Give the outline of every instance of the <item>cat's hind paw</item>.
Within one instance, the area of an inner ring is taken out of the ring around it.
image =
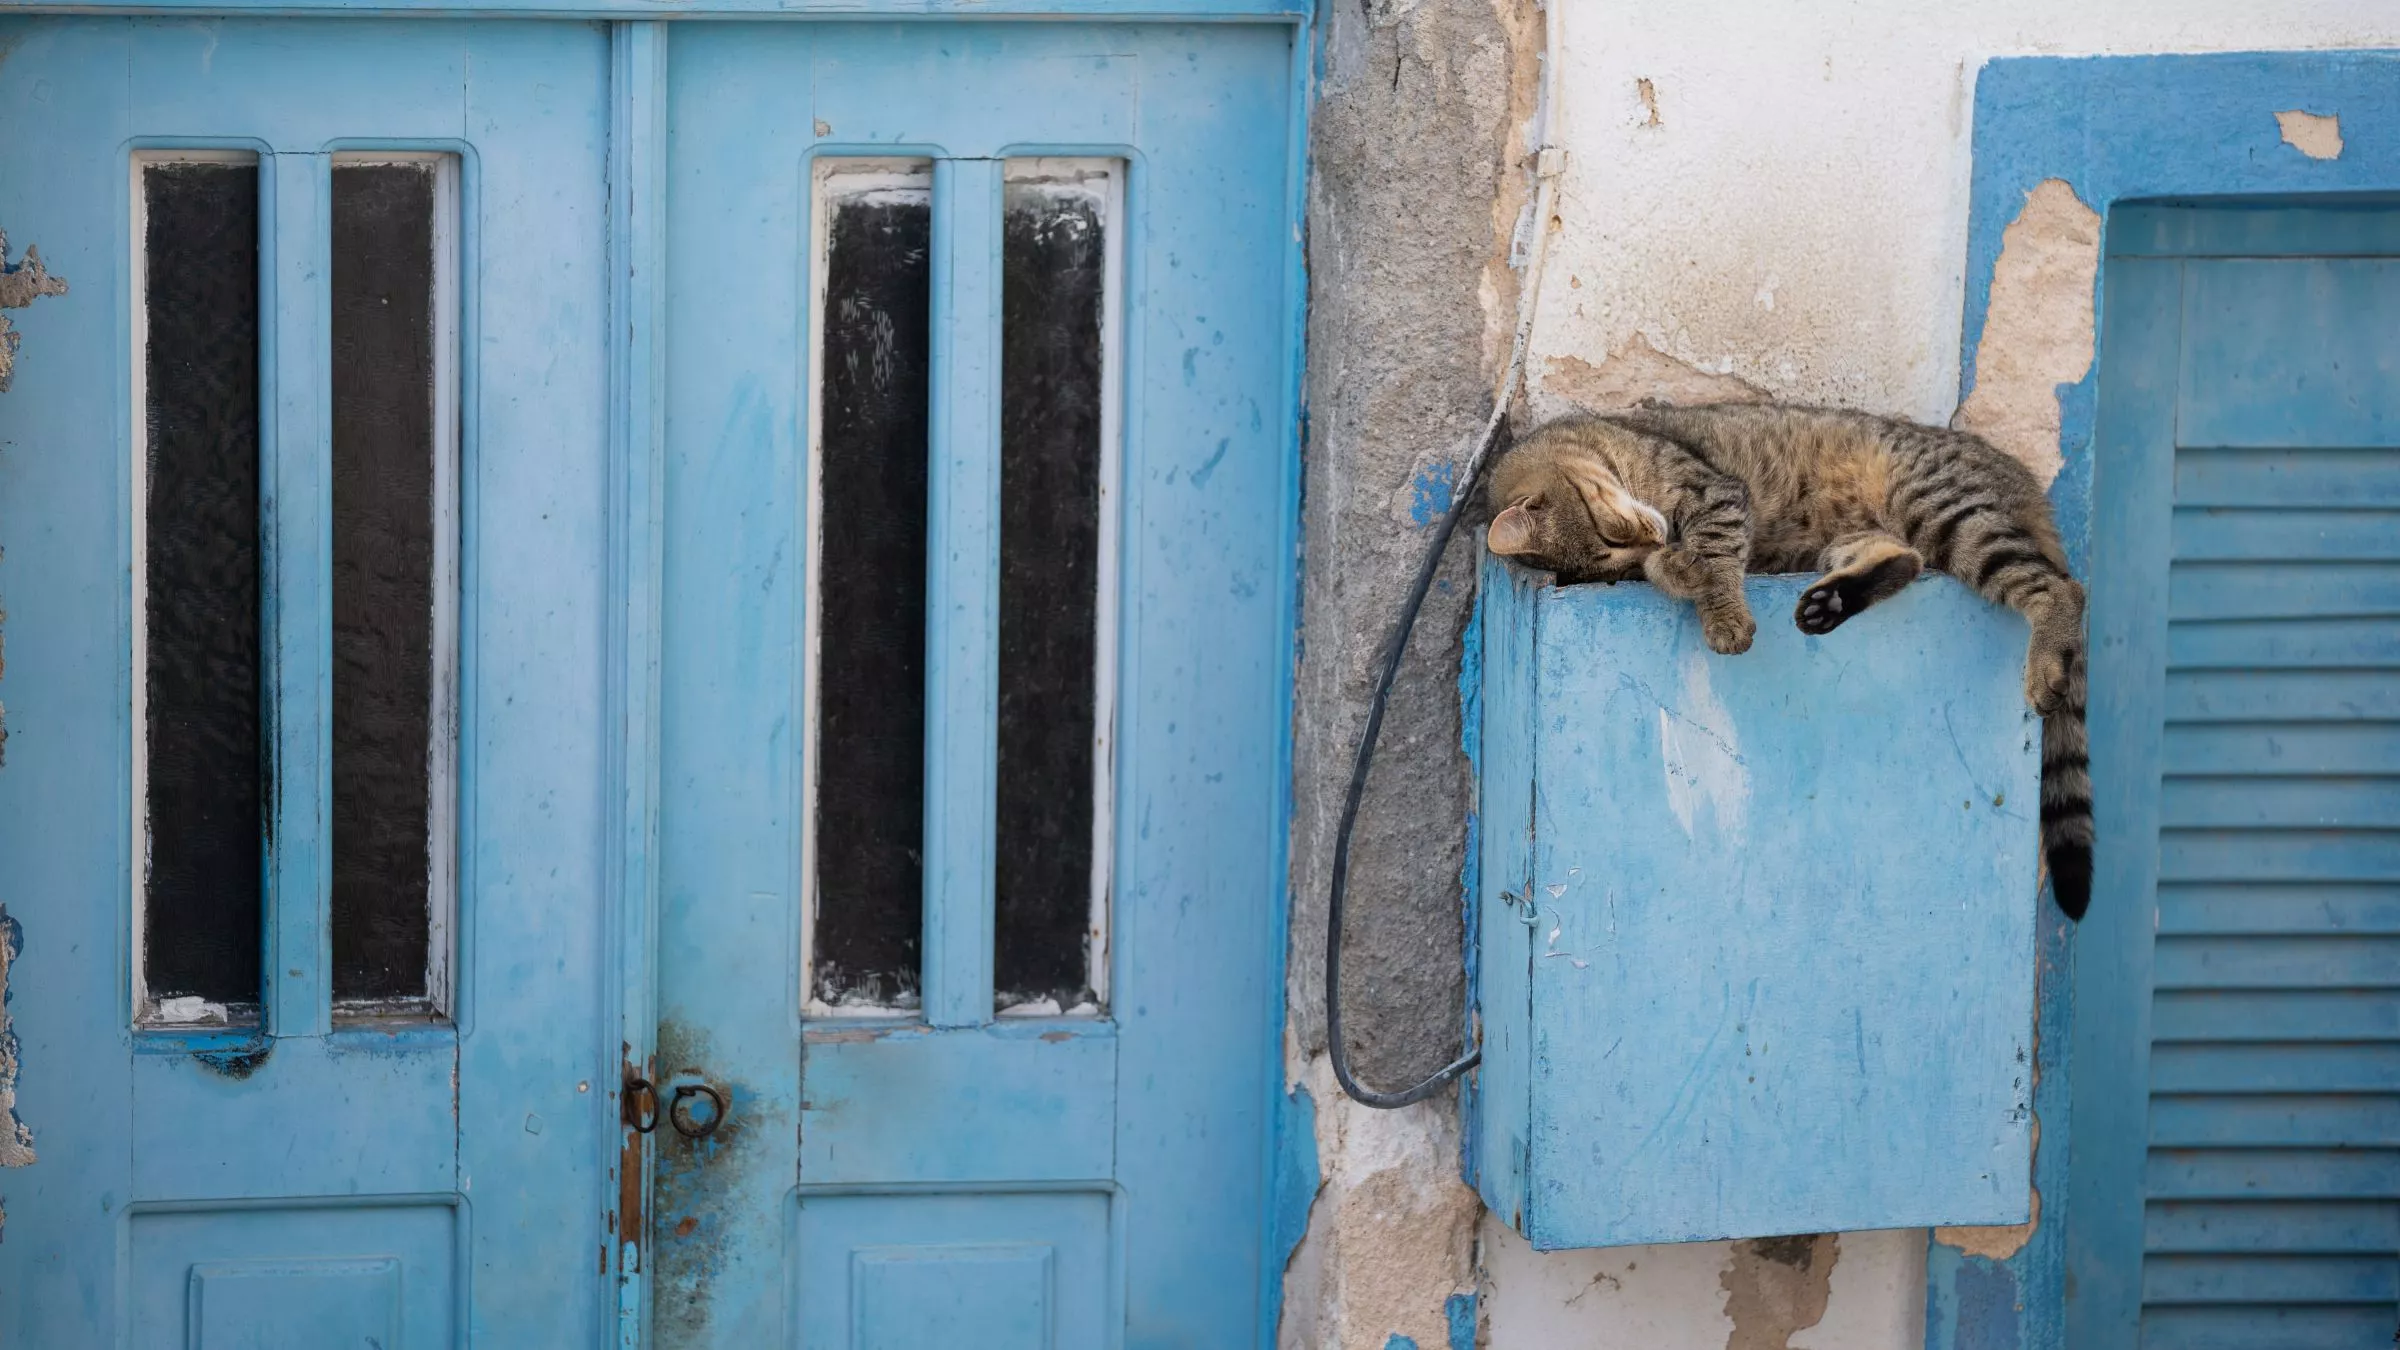
[[[1844,569],[1827,573],[1807,589],[1795,606],[1794,622],[1801,631],[1816,635],[1827,634],[1858,613],[1900,591],[1920,574],[1922,566],[1919,554],[1903,548],[1884,552],[1879,559],[1863,566],[1853,562]]]
[[[1795,624],[1802,632],[1818,635],[1829,633],[1842,624],[1851,613],[1839,581],[1828,580],[1817,583],[1804,592],[1795,610]]]

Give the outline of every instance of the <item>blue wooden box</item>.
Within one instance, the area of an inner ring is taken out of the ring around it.
[[[1759,628],[1751,651],[1727,658],[1706,648],[1691,607],[1638,584],[1568,587],[1486,555],[1466,687],[1480,698],[1468,721],[1479,786],[1474,941],[1484,1060],[1471,1090],[1468,1172],[1487,1203],[1540,1250],[1947,1224],[2010,1224],[2028,1219],[2040,723],[2022,699],[2025,623],[1946,577],[1930,577],[1822,639],[1800,634],[1789,618],[1805,578],[1753,577],[1748,594]]]

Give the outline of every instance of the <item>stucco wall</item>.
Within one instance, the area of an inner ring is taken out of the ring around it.
[[[1342,1099],[1323,1063],[1319,957],[1325,858],[1373,657],[1430,515],[1503,359],[1516,279],[1505,264],[1528,182],[1516,161],[1533,135],[1540,15],[1502,0],[1341,0],[1324,7],[1321,99],[1312,136],[1310,421],[1297,757],[1290,1077],[1314,1101],[1320,1187],[1286,1288],[1285,1345],[1431,1349],[1467,1337],[1510,1350],[1914,1349],[1924,1338],[1924,1233],[1537,1255],[1457,1187],[1452,1098],[1379,1119]],[[1975,78],[1992,56],[2400,47],[2400,10],[2369,0],[2038,1],[2006,6],[1900,0],[1804,5],[1752,0],[1702,7],[1565,0],[1561,109],[1569,153],[1528,384],[1537,414],[1636,399],[1768,396],[1837,403],[1946,423],[1958,409]],[[1361,1065],[1388,1084],[1440,1065],[1458,1041],[1457,880],[1468,801],[1449,686],[1461,616],[1462,556],[1419,631],[1362,827],[1353,893],[1351,1015]],[[2098,217],[2059,184],[2029,198],[1986,285],[1992,292],[1968,422],[2044,471],[2058,463],[2055,387],[2089,368]],[[1944,1234],[1975,1252],[2013,1252],[2023,1233]],[[2324,153],[2324,129],[2302,122],[2292,155]]]

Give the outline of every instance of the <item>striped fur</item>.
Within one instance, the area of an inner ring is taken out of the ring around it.
[[[1849,411],[1768,404],[1726,404],[1566,418],[1540,427],[1518,443],[1491,471],[1489,548],[1577,582],[1642,578],[1695,604],[1706,640],[1719,652],[1744,652],[1756,632],[1740,584],[1745,573],[1822,572],[1795,607],[1796,625],[1823,634],[1906,585],[1927,567],[1944,572],[2025,616],[2032,629],[2025,673],[2027,698],[2044,718],[2041,833],[2056,900],[2069,917],[2080,918],[2089,904],[2093,835],[2085,713],[2083,588],[2071,577],[2042,486],[2022,465],[1974,435]]]

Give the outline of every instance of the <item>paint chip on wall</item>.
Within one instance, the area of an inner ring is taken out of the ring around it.
[[[0,1167],[22,1167],[35,1161],[32,1131],[16,1117],[14,1106],[19,1063],[19,1042],[11,1027],[7,1004],[10,965],[22,949],[21,928],[0,905]]]
[[[28,307],[37,298],[67,294],[66,281],[47,272],[36,248],[29,246],[19,263],[9,264],[6,234],[0,231],[0,309]],[[21,338],[8,319],[0,316],[0,392],[8,388]]]
[[[2287,110],[2274,113],[2283,143],[2291,146],[2307,157],[2317,160],[2331,160],[2339,157],[2344,147],[2338,115],[2319,115],[2300,110]]]

